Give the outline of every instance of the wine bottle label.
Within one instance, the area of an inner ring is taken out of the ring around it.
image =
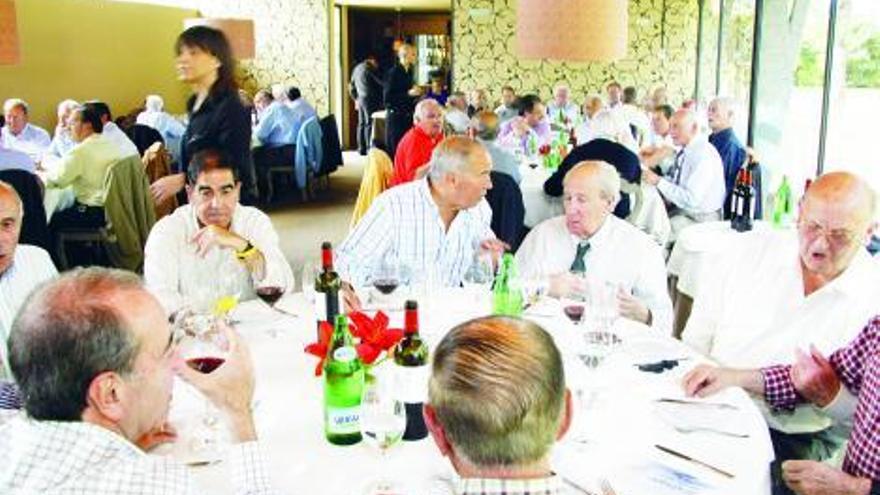
[[[425,365],[412,367],[398,365],[394,367],[395,378],[394,376],[398,400],[405,403],[423,403],[427,402],[428,396],[428,385],[430,377],[430,371],[429,366]]]
[[[327,431],[331,434],[348,434],[360,432],[360,406],[354,406],[356,407],[340,408],[326,407]]]
[[[337,361],[345,363],[353,361],[357,356],[356,351],[354,347],[347,346],[338,348],[333,352],[333,359]]]
[[[318,321],[327,321],[328,313],[328,307],[326,293],[322,292],[316,292],[315,301],[315,316]],[[333,310],[332,315],[340,314],[342,306],[342,297],[341,293],[337,293],[336,303],[335,307],[330,307],[329,309]],[[329,321],[332,325],[334,321]]]

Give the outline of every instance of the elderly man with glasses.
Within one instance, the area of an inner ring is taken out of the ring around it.
[[[880,312],[880,302],[876,290],[880,281],[880,266],[869,257],[865,246],[875,227],[876,195],[863,180],[850,173],[836,172],[820,176],[809,189],[801,202],[796,231],[784,231],[743,237],[707,277],[713,281],[696,298],[693,311],[682,336],[684,341],[726,367],[757,368],[779,363],[791,363],[796,349],[809,349],[812,344],[826,355],[852,341],[867,321]],[[765,412],[779,461],[791,458],[823,459],[837,451],[848,434],[821,412],[808,406],[802,406],[789,413]]]

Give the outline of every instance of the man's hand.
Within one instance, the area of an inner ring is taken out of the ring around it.
[[[661,177],[650,169],[646,167],[642,167],[642,180],[648,184],[656,186],[660,182]]]
[[[697,366],[683,377],[683,385],[686,395],[690,397],[705,397],[713,394],[727,387],[740,385],[743,385],[736,380],[737,372],[734,370],[702,364]]]
[[[416,85],[415,85],[408,91],[408,95],[412,97],[417,97],[421,96],[423,92],[421,87]]]
[[[353,286],[347,282],[343,282],[341,286],[343,301],[344,306],[345,304],[345,312],[347,313],[359,311],[362,309],[362,304]]]
[[[550,277],[549,280],[548,294],[553,297],[569,297],[573,295],[584,294],[587,288],[587,284],[584,278],[568,272],[563,272]]]
[[[811,345],[810,356],[799,349],[795,350],[796,360],[791,369],[791,379],[797,391],[805,398],[819,407],[825,407],[834,400],[840,390],[840,380],[829,362],[816,347]]]
[[[202,228],[192,237],[191,241],[196,247],[196,254],[201,257],[205,257],[211,249],[216,246],[228,248],[238,251],[242,251],[247,247],[248,241],[234,233],[221,227],[214,225],[209,225]]]
[[[633,320],[650,325],[651,317],[651,313],[645,304],[629,293],[622,290],[618,290],[617,295],[618,309],[621,316]]]
[[[178,173],[160,178],[150,185],[150,192],[156,204],[161,204],[175,195],[184,188],[185,180],[185,175],[182,173]]]
[[[784,462],[782,466],[782,476],[787,486],[800,495],[868,495],[871,487],[871,481],[863,478],[857,478],[821,462],[796,460]]]
[[[521,117],[515,117],[511,124],[513,131],[516,136],[521,137],[527,135],[530,130],[530,127],[526,121]]]
[[[480,248],[483,253],[487,253],[491,255],[493,262],[497,264],[497,262],[506,251],[510,249],[510,246],[506,243],[496,238],[484,239],[480,244]]]
[[[198,390],[229,418],[233,431],[238,441],[243,442],[256,439],[251,407],[254,392],[255,380],[252,360],[247,345],[233,329],[227,325],[220,323],[229,345],[226,361],[210,373],[206,374],[191,369],[181,360],[175,364],[175,371],[184,380]]]
[[[164,422],[162,424],[145,433],[135,441],[136,444],[142,451],[147,452],[165,443],[174,442],[177,438],[177,431],[170,423]]]

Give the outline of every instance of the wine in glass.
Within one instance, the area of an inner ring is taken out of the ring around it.
[[[571,320],[574,325],[580,325],[583,319],[585,310],[585,306],[583,304],[573,303],[565,306],[564,311],[565,315]]]
[[[377,448],[383,459],[391,447],[400,442],[406,427],[406,412],[404,403],[398,399],[390,374],[377,373],[368,379],[361,405],[361,428],[363,436],[367,442]],[[386,476],[382,476],[369,482],[363,495],[378,495],[401,494],[405,491],[395,482]]]
[[[266,304],[273,308],[277,302],[282,296],[284,292],[282,288],[277,286],[263,286],[256,289],[256,295]]]

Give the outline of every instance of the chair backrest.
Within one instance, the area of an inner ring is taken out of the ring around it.
[[[494,171],[490,173],[493,187],[486,193],[486,199],[492,211],[491,227],[496,237],[510,245],[513,252],[517,250],[524,235],[524,223],[525,209],[521,191],[519,186],[513,178],[501,172]]]
[[[141,271],[143,262],[143,249],[150,231],[156,220],[154,205],[149,190],[149,185],[141,160],[134,155],[120,160],[109,167],[105,180],[106,199],[104,205],[108,229],[116,242],[108,247],[108,254],[113,265],[133,271]]]
[[[339,137],[336,120],[334,114],[329,114],[320,120],[320,124],[322,132],[322,146],[323,150],[322,165],[317,175],[328,175],[334,171],[343,164],[343,159],[341,149],[341,143]]]
[[[47,218],[43,201],[43,193],[39,180],[36,175],[27,171],[18,169],[0,170],[0,179],[13,187],[21,198],[24,212],[19,240],[20,243],[38,246],[50,251],[50,236],[47,224]]]
[[[159,131],[151,127],[141,124],[135,124],[125,131],[128,136],[136,146],[140,155],[143,156],[146,150],[156,142],[160,142],[164,144],[164,139]]]
[[[154,142],[142,155],[142,161],[148,182],[151,184],[157,180],[170,174],[171,170],[171,163],[172,157],[162,142]],[[169,214],[178,206],[177,196],[172,196],[160,204],[155,205],[156,218],[159,219]]]
[[[359,191],[353,212],[350,226],[350,230],[354,228],[360,220],[366,213],[375,199],[377,197],[388,188],[393,174],[393,164],[388,154],[381,150],[376,148],[371,148],[368,154],[368,161],[365,167]]]

